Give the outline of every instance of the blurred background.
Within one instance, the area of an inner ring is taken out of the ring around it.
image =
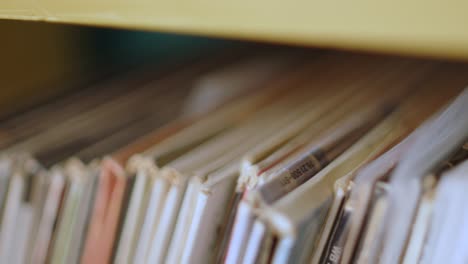
[[[248,45],[240,42],[191,36],[105,28],[35,22],[0,20],[0,33],[2,37],[0,44],[0,87],[0,120],[14,113],[24,110],[47,100],[52,100],[70,90],[85,86],[93,82],[107,78],[136,67],[143,67],[148,64],[155,65],[164,65],[168,63],[175,63],[193,59],[215,51]]]

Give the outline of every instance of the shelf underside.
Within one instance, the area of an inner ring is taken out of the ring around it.
[[[38,20],[150,30],[265,41],[312,46],[362,50],[468,59],[468,1],[377,1],[367,0],[345,1],[329,1],[299,0],[295,1],[259,0],[250,1],[242,0],[231,1],[219,0],[150,1],[146,0],[98,0],[73,1],[45,0],[32,1],[18,0],[0,1],[0,18]]]

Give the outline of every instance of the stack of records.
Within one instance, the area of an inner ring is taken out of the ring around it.
[[[468,98],[468,67],[462,64],[411,59],[330,52],[316,53],[278,51],[273,53],[222,55],[164,69],[142,69],[79,91],[0,122],[0,263],[368,263],[466,263],[468,252],[464,247],[468,234],[468,214],[463,209],[468,198],[464,191],[468,185]]]

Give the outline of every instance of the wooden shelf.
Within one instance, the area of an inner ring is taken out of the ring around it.
[[[0,18],[38,20],[151,30],[266,41],[301,45],[375,51],[408,54],[436,56],[468,59],[468,1],[406,1],[402,0],[390,1],[354,0],[350,1],[336,1],[299,0],[293,1],[263,0],[238,0],[234,1],[218,0],[193,0],[171,1],[149,0],[80,0],[7,0],[0,2]]]

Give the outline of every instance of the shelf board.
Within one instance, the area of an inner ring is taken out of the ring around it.
[[[221,0],[181,0],[177,1],[145,0],[33,0],[6,0],[0,2],[0,18],[50,21],[148,30],[254,40],[300,45],[385,52],[468,59],[468,1],[449,0],[445,1],[424,1],[406,0],[384,1],[362,0],[330,0],[326,1],[310,0],[283,1],[273,0],[237,0],[233,1]]]

